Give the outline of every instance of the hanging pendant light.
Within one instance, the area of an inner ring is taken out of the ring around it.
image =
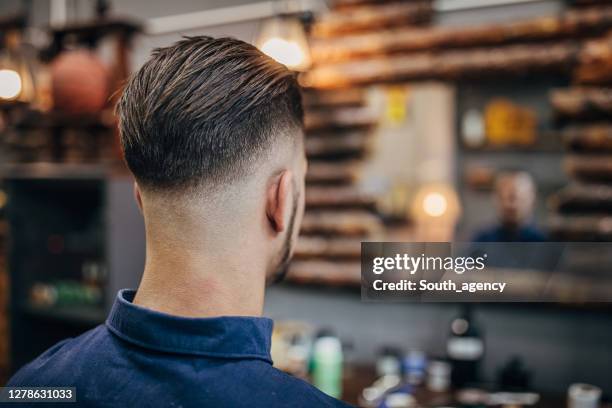
[[[414,228],[416,236],[424,242],[430,241],[445,242],[449,242],[453,239],[455,227],[461,213],[461,205],[458,197],[453,187],[446,183],[431,183],[423,186],[418,190],[413,202],[412,209],[412,218],[414,222]]]
[[[280,63],[295,71],[304,71],[310,66],[311,62],[310,54],[306,34],[303,25],[297,15],[279,15],[263,22],[256,44],[260,50]]]
[[[15,101],[28,103],[32,102],[35,98],[34,79],[31,66],[22,45],[20,32],[17,31],[7,32],[3,48],[0,52],[0,101],[9,102]]]
[[[15,99],[20,95],[22,88],[22,83],[21,78],[17,71],[9,68],[2,68],[0,71],[0,99],[7,100],[11,100]]]

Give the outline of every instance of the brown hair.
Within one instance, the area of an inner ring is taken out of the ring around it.
[[[247,173],[254,163],[262,158],[269,147],[280,139],[302,134],[303,113],[299,86],[293,73],[249,44],[232,38],[197,37],[187,37],[171,46],[154,50],[151,57],[129,80],[117,105],[121,143],[126,163],[140,184],[147,188],[159,189],[195,186],[208,182],[216,184],[230,181]]]

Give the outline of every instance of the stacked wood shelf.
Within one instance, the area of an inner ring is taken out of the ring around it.
[[[553,212],[549,224],[554,237],[561,240],[578,241],[612,241],[612,89],[611,84],[612,76],[608,70],[612,65],[612,35],[608,34],[600,38],[592,40],[586,46],[579,63],[574,72],[574,86],[552,91],[550,97],[551,103],[560,122],[564,125],[562,136],[567,152],[563,167],[572,180],[570,184],[556,194],[551,198],[550,205]]]
[[[583,231],[580,238],[607,239],[612,233],[612,222],[605,212],[610,210],[612,174],[612,126],[608,119],[612,117],[612,47],[612,34],[612,2],[576,1],[576,5],[554,15],[509,23],[443,27],[430,24],[435,18],[432,1],[420,0],[402,2],[395,0],[335,0],[329,12],[318,15],[312,26],[310,42],[313,66],[299,78],[306,91],[306,150],[311,162],[307,177],[307,208],[301,237],[291,275],[294,280],[305,282],[347,283],[347,276],[358,276],[359,242],[384,233],[375,213],[375,199],[361,195],[354,188],[369,145],[370,118],[362,97],[367,86],[434,80],[486,85],[492,81],[546,79],[545,88],[564,86],[574,80],[572,87],[554,92],[551,96],[552,108],[563,127],[562,132],[551,132],[553,143],[513,149],[515,153],[567,154],[565,170],[576,182],[555,196],[553,207],[558,217],[550,224],[555,235],[570,223],[577,223]],[[499,152],[486,149],[485,155]]]
[[[289,275],[291,281],[303,283],[321,283],[333,285],[354,286],[360,283],[360,255],[361,241],[379,238],[382,231],[382,222],[376,211],[375,197],[363,193],[357,186],[360,171],[369,150],[374,128],[378,121],[377,114],[368,106],[364,90],[351,89],[345,92],[332,92],[307,90],[304,96],[305,110],[306,152],[309,159],[309,169],[307,173],[306,208],[299,241]]]
[[[417,9],[419,5],[425,10],[428,6],[417,1],[408,3],[391,2],[362,4],[364,2],[340,2],[345,8],[322,17],[313,27],[312,54],[315,67],[303,75],[302,81],[306,86],[328,89],[370,84],[433,79],[450,80],[469,78],[524,75],[535,72],[576,75],[586,82],[593,76],[612,76],[610,67],[601,63],[601,53],[612,46],[609,38],[594,39],[612,29],[612,5],[607,5],[573,8],[554,16],[503,24],[457,27],[427,27],[414,25],[417,21],[421,24],[429,21],[424,18],[413,20],[411,25],[397,15],[392,18],[385,11],[397,7]],[[330,21],[343,21],[344,30],[329,29]],[[377,19],[364,16],[379,15]],[[387,18],[387,24],[381,24]]]
[[[368,85],[371,81],[353,81],[351,87],[343,78],[335,79],[338,83],[323,87],[321,83],[307,84],[323,62],[332,62],[331,58],[314,56],[318,59],[314,68],[299,77],[305,86],[304,96],[306,141],[305,146],[310,165],[306,177],[306,210],[300,237],[288,278],[295,282],[357,287],[360,283],[360,262],[361,242],[383,239],[384,228],[382,218],[377,212],[377,197],[364,193],[359,186],[360,174],[371,148],[375,128],[379,121],[379,114],[368,104],[367,89],[360,84]],[[338,0],[333,3],[330,11],[317,16],[310,32],[312,49],[315,54],[322,49],[316,46],[330,43],[335,48],[343,39],[370,34],[379,30],[413,28],[429,24],[433,16],[432,0],[413,0],[409,2],[358,0]],[[352,63],[356,56],[351,54],[341,60],[346,63]],[[335,88],[341,84],[342,89],[329,91],[324,88]],[[362,66],[355,71],[362,71]]]

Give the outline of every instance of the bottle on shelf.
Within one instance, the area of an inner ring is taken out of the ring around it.
[[[314,385],[326,394],[336,398],[340,398],[342,394],[343,362],[343,358],[342,345],[339,339],[330,332],[326,332],[319,335],[314,342],[312,354],[312,380]]]
[[[450,332],[447,342],[446,347],[448,359],[452,366],[451,375],[451,382],[454,387],[459,388],[474,384],[478,382],[479,367],[484,355],[485,348],[481,332],[475,323],[473,318],[471,305],[463,303],[460,314],[451,322]]]
[[[412,349],[404,356],[403,363],[404,381],[408,384],[414,386],[420,386],[424,381],[427,362],[426,354],[422,351]]]
[[[580,383],[570,384],[568,391],[568,408],[597,408],[600,406],[600,402],[602,391],[600,388],[589,384]]]
[[[439,360],[434,360],[428,363],[427,370],[427,388],[432,392],[447,392],[450,387],[450,380],[451,366],[448,362]]]

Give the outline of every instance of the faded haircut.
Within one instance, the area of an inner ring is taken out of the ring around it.
[[[121,145],[126,163],[142,187],[155,190],[188,188],[204,185],[218,185],[232,181],[249,173],[255,164],[264,159],[274,145],[288,138],[302,137],[303,113],[300,90],[295,75],[283,65],[270,58],[248,43],[234,39],[198,36],[185,38],[171,46],[154,50],[150,59],[130,78],[117,104]]]

